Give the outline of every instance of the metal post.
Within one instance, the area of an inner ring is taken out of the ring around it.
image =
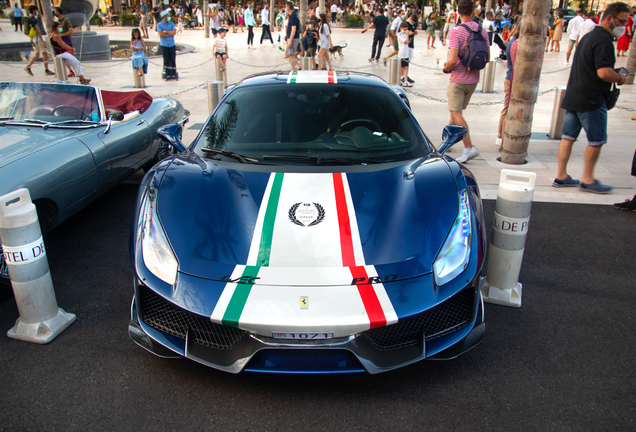
[[[207,81],[208,98],[209,112],[212,113],[220,101],[223,95],[225,88],[225,81]]]
[[[311,65],[312,58],[310,57],[301,57],[301,70],[311,70],[313,69]]]
[[[488,265],[486,277],[482,278],[481,291],[485,302],[515,307],[521,307],[522,285],[518,280],[522,263],[531,210],[533,196],[536,177],[535,173],[503,169],[501,174],[496,204],[492,238],[488,253]]]
[[[133,68],[134,86],[136,88],[145,88],[145,75],[139,75],[137,71],[137,69]]]
[[[550,126],[549,137],[553,139],[560,139],[562,134],[564,123],[566,111],[561,108],[561,104],[565,95],[566,87],[558,87],[556,91],[555,96],[551,121]]]
[[[67,82],[68,80],[66,74],[66,70],[65,63],[63,59],[63,58],[55,56],[53,59],[54,67],[57,80],[60,81]]]
[[[225,71],[220,68],[222,68],[221,63],[217,60],[215,58],[216,72],[216,80],[218,81],[227,82],[227,68]]]
[[[389,59],[389,83],[392,84],[399,84],[400,82],[400,59],[396,58],[397,57],[393,57]]]
[[[483,83],[482,92],[485,93],[493,93],[494,84],[495,80],[496,61],[492,60],[494,61],[489,61],[484,69],[483,79]]]
[[[23,188],[0,197],[0,237],[20,317],[13,328],[6,333],[11,338],[42,344],[48,343],[75,321],[76,317],[59,308],[55,296],[36,208],[27,189]]]

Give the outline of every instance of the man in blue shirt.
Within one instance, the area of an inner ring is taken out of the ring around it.
[[[157,24],[157,30],[160,37],[160,46],[162,47],[163,61],[163,70],[165,74],[165,79],[169,80],[173,79],[178,81],[178,75],[176,69],[176,48],[174,40],[174,36],[176,33],[176,29],[174,24],[171,20],[170,13],[172,9],[166,9],[161,14],[162,21]]]
[[[14,16],[14,20],[15,30],[17,33],[18,29],[18,24],[20,27],[21,32],[23,30],[22,23],[22,11],[20,7],[19,8],[17,3],[14,3],[14,8],[12,9]]]
[[[288,1],[286,5],[288,20],[286,31],[286,42],[287,48],[285,51],[285,57],[290,62],[292,70],[297,68],[296,52],[298,49],[300,33],[300,22],[296,11],[292,2]]]

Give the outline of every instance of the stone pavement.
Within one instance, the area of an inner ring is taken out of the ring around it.
[[[567,84],[569,70],[564,64],[566,47],[559,53],[545,53],[540,91],[546,93],[540,96],[534,111],[532,136],[526,165],[510,166],[496,161],[499,156],[495,142],[499,115],[503,105],[499,103],[490,105],[471,105],[465,112],[474,144],[480,152],[480,156],[468,162],[467,166],[477,177],[483,198],[495,198],[501,169],[506,168],[537,172],[537,184],[534,197],[535,201],[606,204],[622,201],[633,196],[636,185],[636,179],[630,175],[631,163],[635,148],[636,121],[631,121],[632,111],[614,108],[609,114],[608,130],[609,142],[603,149],[595,174],[600,181],[616,188],[611,195],[598,195],[581,192],[574,188],[557,189],[550,186],[556,173],[558,142],[547,137],[551,118],[555,92],[550,90]],[[191,119],[184,132],[184,140],[188,142],[194,139],[208,116],[207,91],[204,84],[209,80],[215,80],[215,66],[212,59],[213,38],[205,39],[203,30],[184,30],[184,34],[176,36],[177,43],[191,45],[196,48],[194,52],[176,56],[180,77],[178,82],[160,80],[161,58],[151,58],[146,91],[153,96],[171,95],[180,100],[191,113]],[[429,98],[445,99],[448,77],[440,71],[447,54],[436,41],[437,50],[427,50],[425,36],[422,31],[415,39],[416,51],[409,75],[416,81],[409,97],[413,113],[434,144],[439,144],[443,127],[448,123],[449,115],[446,103]],[[228,63],[228,82],[234,83],[251,74],[274,70],[289,70],[282,57],[282,53],[268,41],[259,47],[261,33],[259,27],[255,31],[256,50],[246,49],[247,32],[227,35],[230,59]],[[335,44],[347,44],[343,51],[344,59],[332,61],[336,70],[348,70],[374,74],[388,80],[389,71],[381,64],[370,64],[367,60],[370,56],[372,33],[361,34],[360,30],[334,28],[332,39]],[[83,62],[85,76],[93,80],[91,84],[110,90],[133,90],[133,73],[130,62],[114,61],[105,62]],[[22,70],[24,64],[1,63],[0,72],[5,79],[13,81],[48,81],[41,66],[33,66],[34,78]],[[477,91],[472,98],[472,103],[490,103],[503,101],[504,63],[497,64],[494,93],[488,94]],[[580,141],[575,144],[569,167],[570,174],[577,179],[582,173],[584,152],[587,142],[583,133]],[[0,43],[28,41],[22,32],[13,32],[7,20],[0,20]],[[631,109],[636,108],[636,87],[623,85],[618,105]],[[129,40],[131,29],[118,27],[93,28],[96,32],[107,32],[112,40]],[[617,60],[617,67],[625,66],[626,57]],[[450,155],[458,157],[461,148],[455,147]],[[151,40],[158,40],[156,33],[150,31]],[[382,55],[387,55],[390,49],[385,46]]]

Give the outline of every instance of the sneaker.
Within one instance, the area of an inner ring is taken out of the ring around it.
[[[625,211],[631,211],[636,212],[636,199],[631,199],[633,200],[625,200],[625,202],[621,203],[616,203],[614,204],[614,208]]]
[[[565,180],[555,179],[553,182],[553,187],[561,188],[564,187],[574,187],[579,186],[580,182],[579,180],[575,179],[573,179],[569,174],[568,176]]]
[[[465,163],[479,155],[479,153],[475,147],[468,148],[468,149],[464,148],[464,149],[461,156],[455,160],[458,162],[463,163]]]
[[[68,75],[68,77],[74,77],[75,75],[74,71],[70,71]]]
[[[166,76],[165,80],[168,81],[172,79],[172,77],[170,76]]]
[[[374,58],[369,58],[368,60],[369,62],[373,62],[374,60]]]
[[[379,59],[375,59],[375,63],[378,64],[379,64],[380,60],[379,62]]]
[[[564,62],[564,65],[567,65],[565,66],[569,65],[569,62],[565,61],[567,62]]]
[[[609,186],[601,184],[597,179],[592,183],[588,184],[581,182],[579,186],[581,191],[594,193],[601,194],[605,194],[611,192],[613,188]]]
[[[25,67],[24,69],[29,75],[33,76],[33,74],[30,68],[31,67]]]
[[[47,69],[46,69],[44,73],[46,75],[55,75],[55,73]]]
[[[407,76],[407,78],[408,82],[412,84],[412,83],[416,82],[414,80]]]

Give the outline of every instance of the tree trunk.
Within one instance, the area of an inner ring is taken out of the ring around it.
[[[204,2],[203,8],[204,26],[204,38],[210,38],[210,19],[209,14],[210,12],[208,4]]]
[[[631,41],[629,54],[626,65],[626,69],[628,69],[629,73],[627,80],[627,84],[633,85],[635,77],[636,69],[636,37],[632,37],[632,41]]]
[[[485,18],[485,14],[490,11],[491,11],[492,7],[492,0],[487,0],[486,2],[485,9],[483,14],[483,18]]]
[[[300,28],[296,30],[301,34],[306,26],[306,24],[308,16],[308,0],[300,0],[299,16],[300,22]]]
[[[41,16],[46,34],[50,35],[53,18],[52,10],[50,1],[44,1],[38,0],[38,5],[40,10]],[[51,46],[49,36],[44,36],[47,52],[53,61],[54,66],[55,65],[54,60],[55,55]]]
[[[321,14],[326,13],[326,11],[325,0],[319,0],[319,13]]]
[[[514,72],[509,109],[507,116],[504,135],[504,141],[501,161],[510,164],[524,164],[531,135],[533,113],[538,94],[538,88],[544,55],[549,12],[551,4],[550,0],[526,0],[523,10],[521,30],[514,67]]]

